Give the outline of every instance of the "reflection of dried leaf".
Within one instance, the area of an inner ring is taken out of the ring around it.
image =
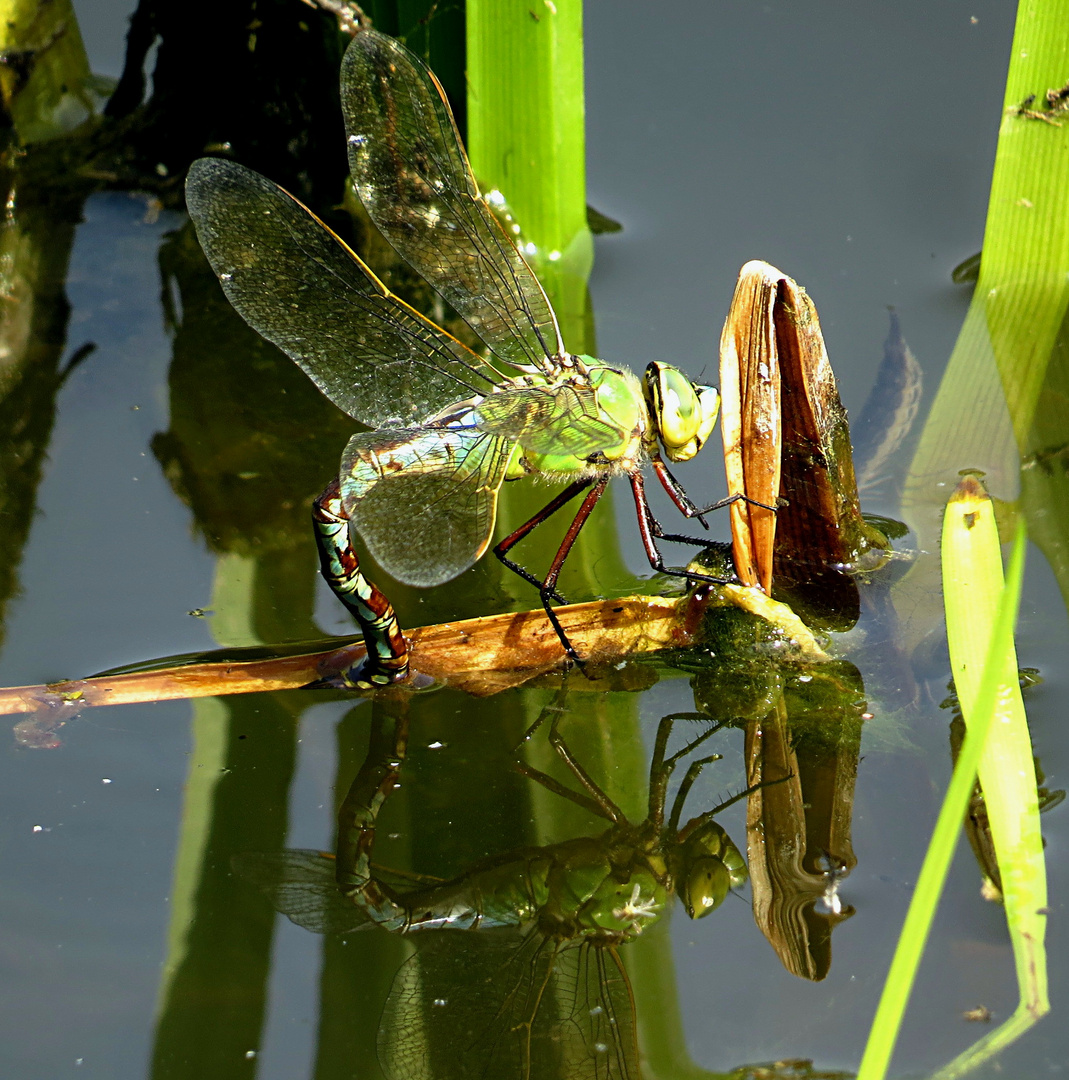
[[[826,977],[831,965],[831,931],[854,912],[840,902],[838,884],[856,863],[849,837],[858,745],[851,739],[836,749],[823,744],[817,753],[800,756],[793,742],[784,696],[763,720],[750,723],[745,731],[749,786],[764,784],[750,795],[747,810],[748,855],[755,921],[790,973],[817,982]]]

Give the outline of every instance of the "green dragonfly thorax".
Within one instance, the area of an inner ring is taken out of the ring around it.
[[[457,425],[469,425],[479,431],[513,440],[516,448],[505,478],[512,479],[531,474],[574,476],[615,467],[628,472],[644,460],[650,441],[649,415],[641,394],[641,384],[631,372],[612,368],[589,357],[580,357],[578,371],[542,385],[530,385],[528,380],[507,385],[476,403],[466,416],[458,416]]]

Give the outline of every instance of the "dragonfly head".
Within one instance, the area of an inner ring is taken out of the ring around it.
[[[683,839],[679,868],[677,872],[678,895],[690,919],[702,918],[721,905],[731,889],[742,885],[749,875],[741,854],[722,827],[714,821],[701,822],[700,818],[691,822],[680,831]],[[693,828],[696,822],[700,822],[697,828]]]
[[[674,366],[659,362],[651,362],[646,369],[644,383],[645,398],[656,427],[658,437],[668,458],[673,461],[685,461],[693,458],[702,447],[714,428],[719,411],[720,399],[716,388],[695,384],[682,372]]]
[[[730,874],[724,863],[716,856],[708,856],[695,860],[688,868],[687,875],[680,885],[678,894],[690,919],[702,918],[720,906],[730,890],[731,885]]]

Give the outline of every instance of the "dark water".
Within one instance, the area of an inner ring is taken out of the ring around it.
[[[949,269],[979,248],[1013,18],[1007,4],[664,4],[587,4],[589,201],[626,227],[599,242],[592,288],[600,354],[639,369],[650,359],[672,360],[693,374],[715,371],[717,340],[740,264],[759,256],[803,283],[816,302],[846,406],[856,415],[871,387],[892,305],[933,393],[969,301]],[[6,750],[2,760],[0,1069],[21,1080],[60,1078],[377,1076],[374,1031],[405,943],[375,932],[342,947],[273,917],[257,893],[228,875],[233,851],[332,847],[336,786],[343,791],[363,755],[370,706],[289,695],[94,710],[64,727],[60,751]],[[70,257],[68,355],[86,341],[98,346],[58,391],[29,532],[1,629],[0,686],[44,682],[162,655],[347,631],[339,609],[318,583],[303,503],[328,477],[347,433],[290,368],[232,329],[198,319],[195,282],[170,280],[181,330],[168,332],[160,305],[159,244],[183,219],[125,195],[90,199]],[[858,865],[841,890],[857,914],[834,930],[832,969],[821,983],[788,975],[739,898],[695,925],[680,911],[631,948],[640,1025],[681,1021],[673,1075],[703,1076],[747,1062],[809,1057],[823,1069],[855,1069],[949,768],[944,662],[919,669],[921,707],[900,709],[877,657],[857,661],[872,692],[851,822]],[[565,813],[507,768],[509,748],[553,691],[538,689],[477,702],[443,691],[414,703],[409,771],[381,832],[382,854],[442,877],[507,846],[600,831],[600,823]],[[983,1032],[960,1014],[983,1004],[1004,1020],[1018,995],[1001,910],[980,900],[977,866],[963,844],[924,961],[894,1067],[898,1074],[923,1074],[950,1059]],[[576,746],[591,770],[633,812],[643,801],[646,768],[634,732],[649,746],[661,715],[695,708],[687,680],[666,678],[641,694],[575,695]],[[1046,681],[1028,700],[1033,738],[1051,787],[1065,783],[1065,742],[1060,733],[1068,626],[1051,574],[1037,555],[1030,562],[1018,645],[1021,663],[1041,668]],[[1061,1074],[1069,1051],[1058,1016],[1063,986],[1064,813],[1044,818],[1050,879],[1049,962],[1054,1016],[1005,1055],[1003,1073],[1024,1078]],[[439,598],[401,590],[397,607],[407,626],[535,601],[480,568]],[[701,810],[743,784],[742,734],[726,731],[711,746],[725,758],[707,770],[692,798]],[[104,5],[79,5],[98,69],[113,69],[120,57]],[[623,494],[617,500],[621,549],[633,573],[646,569]],[[688,485],[715,495],[723,486],[716,460],[683,471]],[[742,846],[744,810],[736,805],[722,820]],[[306,446],[299,420],[316,415],[319,440]],[[217,341],[229,342],[220,379]]]

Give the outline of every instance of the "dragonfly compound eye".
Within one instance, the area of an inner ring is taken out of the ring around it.
[[[645,377],[646,398],[656,425],[659,438],[669,459],[673,461],[689,460],[701,449],[715,425],[719,409],[719,394],[714,388],[694,385],[679,369],[666,364],[655,362],[648,366]]]
[[[703,917],[720,906],[726,897],[732,884],[730,872],[722,861],[714,855],[694,860],[679,891],[679,895],[690,918],[695,919]]]

